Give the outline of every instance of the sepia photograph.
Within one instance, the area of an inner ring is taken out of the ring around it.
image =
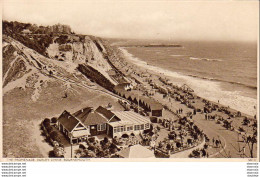
[[[2,58],[1,62],[2,98],[1,131],[2,159],[36,158],[87,159],[133,160],[158,161],[167,159],[171,161],[183,159],[208,161],[233,159],[239,161],[255,160],[259,158],[258,70],[259,1],[155,1],[145,0],[139,1],[99,0],[79,1],[66,0],[62,1],[36,0],[2,0]]]

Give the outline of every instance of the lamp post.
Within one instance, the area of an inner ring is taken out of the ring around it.
[[[139,84],[137,85],[138,95],[138,115],[139,113]]]
[[[72,142],[71,145],[71,159],[72,157],[72,151],[73,153],[72,146]]]

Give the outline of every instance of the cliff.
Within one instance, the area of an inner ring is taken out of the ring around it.
[[[25,89],[29,87],[34,89],[37,95],[43,86],[47,84],[49,80],[57,79],[70,80],[81,82],[88,82],[88,78],[109,90],[118,83],[117,80],[109,75],[109,72],[114,71],[116,72],[114,66],[109,62],[108,58],[112,56],[113,50],[107,51],[110,46],[100,38],[88,35],[82,35],[72,34],[69,26],[63,25],[55,25],[51,27],[39,27],[35,25],[16,22],[9,22],[3,21],[3,89],[5,93],[15,88],[21,88]],[[33,96],[32,99],[37,99],[37,96]]]

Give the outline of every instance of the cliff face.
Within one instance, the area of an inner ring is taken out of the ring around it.
[[[30,24],[4,22],[3,27],[3,88],[4,94],[15,88],[20,88],[24,89],[29,88],[34,88],[34,93],[31,99],[36,100],[40,93],[42,87],[46,86],[49,81],[57,79],[62,80],[69,80],[75,82],[88,82],[85,76],[93,76],[89,79],[98,83],[104,87],[108,86],[110,88],[117,84],[115,80],[109,76],[107,72],[112,69],[111,65],[107,60],[108,55],[106,49],[108,45],[105,47],[101,39],[96,37],[83,35],[69,34],[56,34],[47,32],[43,34],[39,33],[39,29],[43,29],[46,27],[36,27]],[[54,29],[59,31],[66,31],[70,33],[70,28],[65,26],[55,26]],[[91,72],[91,74],[86,73],[86,71]],[[80,72],[84,71],[83,74]]]

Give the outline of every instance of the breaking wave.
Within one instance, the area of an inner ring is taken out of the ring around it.
[[[257,87],[257,86],[248,85],[240,82],[236,82],[223,80],[218,79],[214,78],[202,77],[195,75],[190,75],[192,74],[188,75],[189,76],[196,78],[198,78],[211,81],[224,82],[226,83],[240,85],[251,89],[255,89],[256,91]]]
[[[220,62],[223,60],[219,59],[213,59],[203,58],[189,57],[190,60],[194,60],[207,61]]]

